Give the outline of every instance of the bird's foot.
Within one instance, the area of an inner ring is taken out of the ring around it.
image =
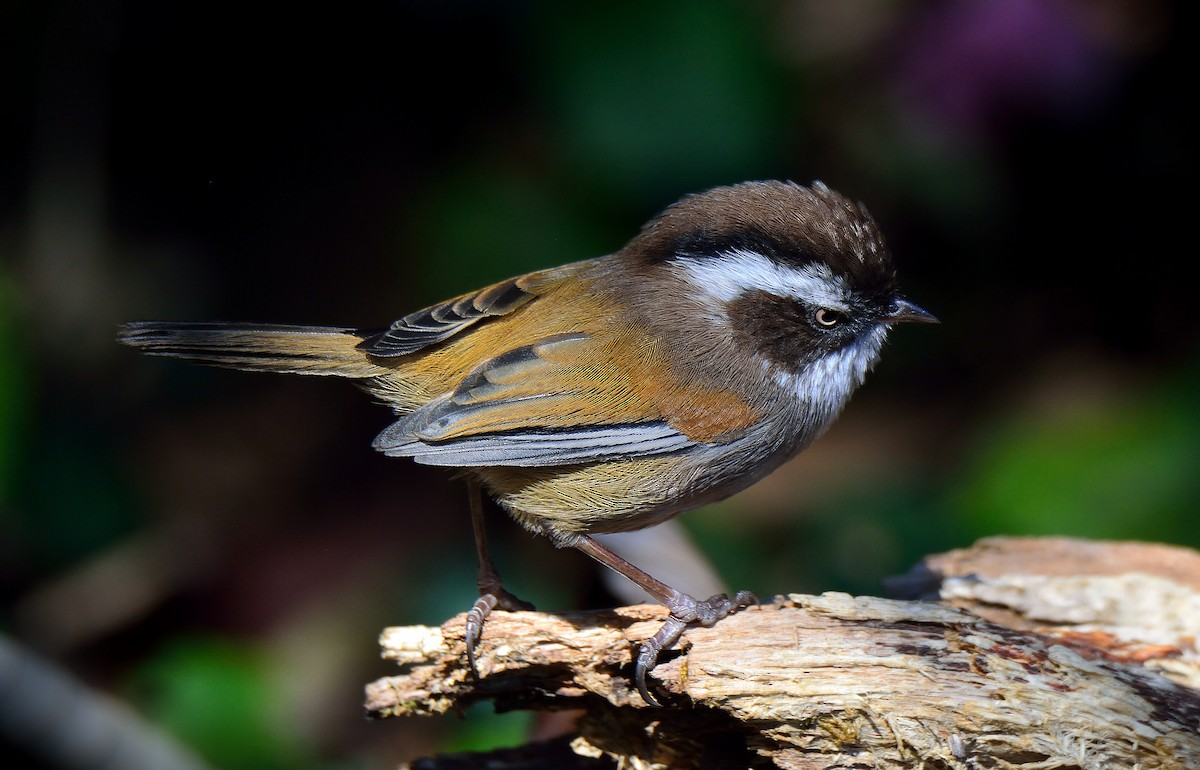
[[[478,670],[476,649],[481,639],[484,623],[493,610],[497,608],[506,611],[534,610],[534,605],[520,599],[500,586],[495,585],[484,591],[467,613],[464,639],[469,667],[472,674],[477,681],[480,677]]]
[[[732,598],[725,594],[718,594],[702,602],[686,594],[678,593],[674,599],[666,604],[671,614],[658,632],[640,645],[635,666],[635,681],[639,692],[645,701],[652,706],[662,705],[648,690],[646,676],[654,668],[661,652],[673,646],[678,640],[687,626],[695,624],[710,627],[733,612],[759,603],[757,597],[749,591],[740,591]]]

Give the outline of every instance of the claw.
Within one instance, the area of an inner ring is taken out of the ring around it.
[[[741,590],[736,593],[733,600],[735,607],[734,611],[757,605],[761,603],[757,595],[750,591],[746,590]]]
[[[505,611],[534,610],[534,605],[520,599],[502,588],[483,593],[475,602],[466,617],[464,639],[469,668],[474,679],[479,680],[480,676],[477,665],[477,647],[482,637],[483,628],[486,620],[494,609],[498,608]]]
[[[635,681],[638,691],[645,702],[652,707],[663,707],[662,702],[652,695],[648,689],[646,677],[649,669],[655,665],[658,652],[652,649],[645,641],[640,648],[635,671]]]
[[[647,684],[647,673],[656,666],[658,658],[662,651],[671,647],[678,641],[688,622],[672,614],[654,635],[640,645],[635,668],[635,679],[638,690],[645,701],[652,706],[661,707],[662,703],[650,694]]]
[[[467,613],[464,638],[468,663],[472,676],[477,680],[481,678],[479,674],[477,665],[476,648],[481,639],[484,622],[498,603],[498,597],[493,594],[489,593],[479,597]]]
[[[635,666],[635,683],[640,694],[647,704],[660,708],[663,704],[650,693],[647,683],[647,675],[656,666],[659,655],[678,641],[686,627],[694,623],[709,627],[736,611],[759,603],[757,597],[749,591],[739,591],[732,600],[725,594],[718,594],[702,602],[684,594],[678,594],[677,599],[668,605],[671,614],[655,634],[640,645]]]

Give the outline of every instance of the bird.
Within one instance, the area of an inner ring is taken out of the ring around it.
[[[237,369],[347,378],[392,409],[395,418],[373,441],[383,455],[455,469],[467,478],[478,561],[478,599],[467,614],[465,644],[469,668],[478,677],[476,656],[486,618],[492,611],[530,608],[507,590],[488,553],[482,508],[485,491],[522,526],[559,546],[577,549],[632,581],[670,611],[661,629],[638,646],[633,680],[646,703],[660,705],[647,686],[647,674],[690,624],[709,626],[758,600],[748,590],[701,600],[667,585],[602,545],[593,535],[642,529],[744,490],[805,448],[829,426],[876,363],[891,326],[938,320],[899,292],[893,257],[867,208],[824,185],[769,180],[738,183],[684,196],[646,223],[624,247],[605,256],[530,272],[410,313],[383,328],[206,322],[137,321],[121,326],[117,340],[147,353]]]

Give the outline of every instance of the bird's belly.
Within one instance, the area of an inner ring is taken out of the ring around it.
[[[726,498],[758,481],[801,448],[786,442],[758,441],[722,445],[700,445],[680,452],[584,465],[528,468],[514,467],[477,468],[472,470],[500,504],[528,529],[568,542],[573,535],[630,531],[652,526],[685,511]]]

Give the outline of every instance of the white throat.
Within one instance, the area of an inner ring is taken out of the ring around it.
[[[780,386],[791,393],[817,417],[819,423],[826,423],[836,417],[857,387],[861,385],[879,358],[889,328],[883,324],[876,324],[851,344],[810,363],[799,372],[787,371],[768,361],[763,362]]]

